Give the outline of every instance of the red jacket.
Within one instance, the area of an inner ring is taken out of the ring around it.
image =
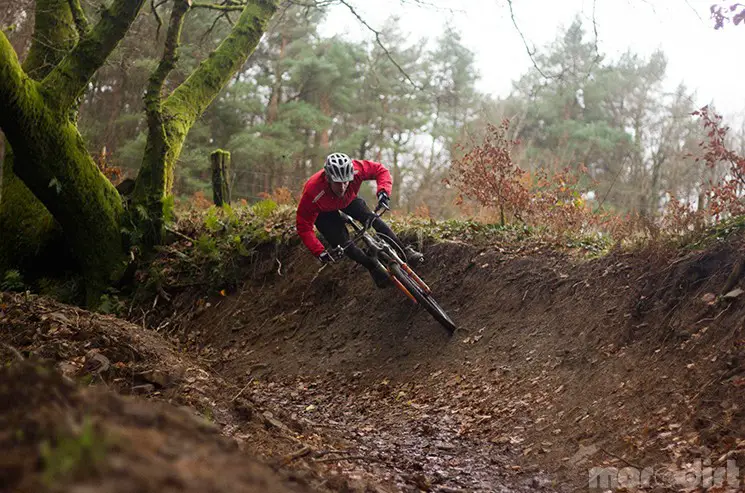
[[[314,224],[320,212],[328,212],[340,210],[348,206],[357,196],[363,181],[376,179],[377,187],[377,193],[384,189],[390,196],[392,189],[392,182],[390,172],[380,163],[364,160],[353,160],[355,176],[342,197],[338,197],[332,192],[323,170],[317,172],[305,183],[297,211],[296,224],[298,234],[308,249],[316,256],[320,255],[324,250],[323,244],[319,241],[314,232]]]

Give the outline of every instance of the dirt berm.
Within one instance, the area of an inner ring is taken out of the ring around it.
[[[675,491],[705,486],[706,468],[727,468],[730,488],[740,486],[745,475],[745,394],[745,304],[740,277],[730,275],[743,257],[743,237],[734,237],[701,251],[647,250],[586,259],[571,252],[482,249],[450,242],[425,245],[426,264],[418,269],[462,329],[452,337],[393,289],[376,290],[367,274],[346,263],[319,270],[300,247],[270,248],[246,267],[246,283],[227,295],[201,296],[196,288],[161,287],[172,299],[154,301],[135,318],[149,329],[20,295],[4,295],[0,324],[4,341],[26,356],[48,357],[75,379],[86,373],[92,384],[104,381],[114,390],[190,406],[239,444],[237,452],[196,424],[187,434],[191,443],[221,451],[203,456],[228,462],[209,466],[222,479],[228,480],[235,454],[249,453],[272,466],[276,487],[348,491],[587,491],[592,468],[602,468],[610,487],[632,486],[636,470],[646,490]],[[87,390],[76,392],[93,402],[107,402]],[[97,362],[110,364],[103,372],[90,371]],[[176,452],[164,462],[180,464]],[[123,414],[124,404],[106,408]],[[59,326],[69,333],[50,332]]]
[[[595,260],[544,249],[477,248],[457,243],[426,244],[427,263],[418,269],[463,331],[451,338],[422,310],[415,308],[395,290],[375,290],[366,272],[346,263],[319,271],[301,248],[267,251],[244,286],[229,296],[205,299],[177,298],[169,310],[190,315],[175,319],[173,330],[229,381],[262,390],[263,402],[280,407],[287,418],[302,417],[343,431],[354,454],[396,470],[424,476],[429,485],[444,484],[469,491],[489,491],[498,475],[547,473],[553,487],[586,489],[592,467],[651,468],[655,474],[646,484],[673,490],[684,489],[685,471],[730,465],[745,469],[744,373],[745,369],[745,296],[738,295],[743,280],[731,274],[744,255],[742,235],[700,250],[646,249],[632,253],[616,252]]]

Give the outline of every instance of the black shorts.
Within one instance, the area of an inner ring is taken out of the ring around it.
[[[350,240],[349,233],[344,221],[338,211],[332,211],[330,212],[323,212],[319,214],[315,222],[315,226],[332,248],[344,244]],[[364,223],[373,218],[374,214],[367,205],[363,198],[356,197],[348,206],[341,210],[354,219]]]

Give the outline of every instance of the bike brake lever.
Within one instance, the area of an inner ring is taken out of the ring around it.
[[[369,219],[366,223],[366,229],[368,229],[372,227],[372,223],[377,219],[381,218],[382,216],[385,212],[390,210],[390,207],[389,207],[384,204],[382,204],[377,207],[374,211],[375,216]],[[379,211],[383,211],[380,213],[379,215]]]
[[[379,216],[378,217],[382,216],[383,213],[390,210],[390,207],[384,204],[379,204],[374,211],[375,214]],[[383,211],[382,213],[378,215],[378,212],[382,210]]]
[[[339,260],[343,257],[345,249],[340,245],[331,250],[331,254],[335,262]]]

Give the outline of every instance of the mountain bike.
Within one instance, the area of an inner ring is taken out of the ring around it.
[[[396,287],[414,303],[421,306],[452,335],[457,330],[457,326],[437,302],[432,295],[431,289],[423,280],[405,261],[406,256],[400,245],[373,229],[372,235],[368,231],[375,220],[383,215],[389,208],[383,207],[381,213],[377,208],[372,218],[364,224],[358,222],[343,212],[339,211],[344,221],[354,229],[354,234],[348,242],[333,249],[330,254],[336,259],[341,259],[346,248],[361,240],[365,245],[364,251],[374,260],[377,269],[386,274],[392,283]]]

